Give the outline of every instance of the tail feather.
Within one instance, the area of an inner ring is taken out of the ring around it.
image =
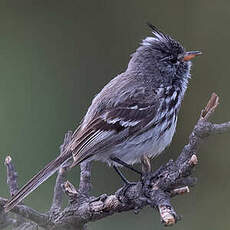
[[[48,164],[32,178],[5,204],[4,208],[5,212],[8,212],[9,211],[15,206],[19,203],[33,191],[41,184],[45,181],[59,169],[63,163],[69,159],[71,156],[72,158],[72,153],[70,153],[66,152],[66,153],[59,156],[59,157],[52,161]]]

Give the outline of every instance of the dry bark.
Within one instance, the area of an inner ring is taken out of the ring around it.
[[[14,216],[4,213],[3,209],[6,199],[0,197],[0,228],[3,229],[8,226],[12,226],[13,229],[37,229],[39,227],[46,229],[75,229],[83,230],[87,229],[87,222],[96,221],[111,215],[117,213],[133,210],[137,212],[146,206],[150,206],[158,210],[163,224],[167,226],[175,224],[180,218],[176,213],[170,202],[172,197],[189,192],[189,187],[195,185],[197,179],[191,176],[192,170],[198,161],[197,158],[198,150],[202,140],[212,134],[223,133],[230,130],[230,121],[220,124],[214,124],[208,121],[210,117],[217,107],[219,99],[217,95],[213,93],[205,109],[201,111],[201,115],[190,136],[189,141],[175,161],[171,160],[152,173],[148,157],[142,159],[142,168],[144,175],[140,181],[128,187],[121,188],[111,195],[104,194],[97,198],[90,196],[91,185],[90,180],[91,170],[90,163],[81,163],[80,183],[77,190],[70,182],[65,181],[65,175],[68,171],[69,165],[67,164],[59,170],[54,189],[53,201],[50,209],[48,213],[41,213],[25,205],[18,205],[10,211],[15,214]],[[7,182],[11,196],[18,190],[17,179],[17,175],[10,156],[4,161],[7,168]],[[64,143],[61,147],[61,155],[71,136],[71,131],[65,135]],[[64,208],[62,208],[62,201],[64,192],[69,200],[69,204]]]

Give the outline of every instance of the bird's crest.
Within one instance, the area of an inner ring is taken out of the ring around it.
[[[157,47],[162,49],[163,50],[168,51],[174,53],[183,53],[184,51],[184,50],[180,43],[175,40],[171,37],[160,30],[155,26],[148,22],[147,21],[147,26],[150,27],[154,36],[155,37],[147,37],[142,41],[141,45],[146,46],[153,46],[157,45]]]

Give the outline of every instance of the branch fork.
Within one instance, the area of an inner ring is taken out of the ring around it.
[[[191,134],[188,143],[175,161],[171,160],[154,172],[151,172],[151,164],[147,157],[142,157],[142,171],[144,175],[140,181],[128,187],[118,189],[113,195],[106,195],[104,194],[97,198],[90,196],[91,186],[90,180],[91,170],[91,163],[81,163],[80,183],[77,190],[70,182],[66,180],[65,176],[69,169],[70,163],[68,162],[59,170],[54,189],[53,201],[50,209],[48,213],[40,213],[29,207],[24,205],[18,205],[10,211],[16,214],[13,219],[11,215],[4,213],[3,209],[6,199],[0,197],[0,228],[3,229],[11,225],[15,229],[37,229],[38,226],[44,229],[74,229],[85,230],[88,222],[95,221],[117,213],[133,210],[136,213],[146,206],[150,206],[155,209],[156,208],[159,212],[162,223],[166,226],[174,225],[177,221],[181,219],[176,213],[174,208],[171,204],[171,200],[174,196],[189,193],[191,187],[195,185],[197,179],[191,176],[193,169],[198,163],[198,157],[199,147],[203,139],[212,134],[223,133],[230,130],[230,121],[220,124],[212,124],[209,120],[219,103],[219,97],[213,92],[207,105],[201,112],[200,117]],[[17,179],[17,174],[10,155],[5,159],[5,163],[7,170],[7,182],[11,196],[18,190]],[[71,138],[73,132],[68,132],[65,136],[64,142],[60,149],[61,155]],[[66,207],[62,207],[63,193],[68,197],[69,203]]]

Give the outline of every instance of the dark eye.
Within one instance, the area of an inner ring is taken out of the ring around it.
[[[177,57],[173,57],[170,59],[171,63],[176,64],[178,60],[178,58]]]

